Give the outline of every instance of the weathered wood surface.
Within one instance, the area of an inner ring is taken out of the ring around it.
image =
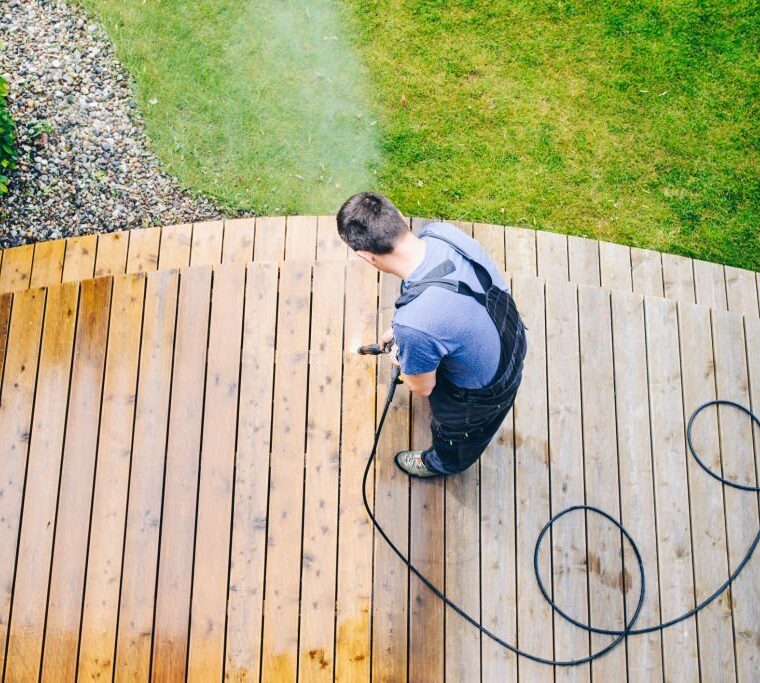
[[[592,666],[555,670],[508,653],[440,603],[404,566],[369,525],[361,502],[361,477],[389,374],[388,361],[356,356],[355,347],[374,338],[390,320],[396,283],[358,260],[302,259],[281,263],[249,262],[249,249],[301,249],[283,231],[273,246],[258,241],[258,224],[239,223],[228,236],[212,224],[195,243],[186,227],[173,242],[175,265],[217,253],[224,264],[155,271],[162,258],[150,241],[115,247],[92,267],[137,259],[153,271],[52,285],[0,297],[0,542],[0,661],[6,680],[147,679],[168,680],[445,680],[757,680],[759,558],[753,558],[737,585],[696,619],[658,634],[636,636]],[[529,354],[516,407],[477,466],[446,481],[411,482],[392,465],[396,449],[427,446],[427,406],[400,387],[369,483],[370,502],[390,535],[436,585],[505,640],[544,657],[579,658],[602,647],[610,638],[582,633],[551,612],[534,583],[532,559],[536,535],[553,511],[586,501],[620,517],[641,548],[648,577],[641,626],[675,616],[708,595],[736,565],[760,523],[757,496],[722,488],[689,458],[684,439],[686,420],[697,404],[718,396],[758,405],[760,327],[758,319],[658,297],[658,281],[674,286],[673,269],[646,253],[633,256],[632,286],[642,293],[609,291],[594,284],[597,278],[618,277],[619,254],[598,255],[583,241],[529,243],[522,232],[508,237],[492,226],[463,225],[498,254],[498,267],[508,267],[510,239],[540,266],[548,253],[566,250],[569,272],[583,273],[586,285],[522,274],[509,279],[528,326]],[[540,550],[540,570],[557,601],[577,618],[615,629],[634,606],[639,585],[629,547],[600,519],[577,515],[559,522]],[[694,434],[707,462],[742,482],[755,483],[759,436],[743,417],[722,409],[700,417]],[[746,309],[752,298],[748,279],[739,277],[725,291]],[[341,250],[324,232],[306,250],[328,254]]]

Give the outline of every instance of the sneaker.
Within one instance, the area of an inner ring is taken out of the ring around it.
[[[422,459],[422,451],[416,451],[409,450],[398,452],[394,458],[396,465],[402,470],[411,476],[421,478],[427,478],[441,476],[440,473],[434,471],[427,468]]]

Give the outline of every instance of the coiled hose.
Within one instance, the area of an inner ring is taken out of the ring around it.
[[[591,633],[614,636],[613,640],[603,648],[585,657],[568,660],[557,660],[539,656],[526,651],[502,639],[456,604],[426,578],[391,540],[375,516],[368,502],[367,491],[368,476],[375,457],[381,432],[399,380],[399,369],[394,367],[386,401],[375,433],[373,445],[362,478],[362,492],[365,509],[376,530],[405,565],[446,605],[495,642],[518,655],[542,664],[566,667],[576,666],[591,662],[601,657],[629,636],[660,631],[690,618],[711,603],[732,584],[747,564],[760,541],[759,529],[742,560],[728,578],[708,597],[691,610],[666,622],[638,629],[633,628],[641,612],[645,595],[645,572],[642,558],[636,543],[622,524],[602,509],[588,505],[575,505],[562,510],[551,517],[539,533],[534,547],[533,562],[535,577],[542,594],[553,610],[578,628]],[[539,551],[544,536],[559,519],[571,513],[580,511],[591,512],[604,518],[620,531],[630,545],[636,558],[640,580],[639,596],[634,611],[622,630],[603,629],[581,622],[564,612],[549,595],[539,571]],[[760,487],[746,485],[731,481],[711,470],[698,455],[692,440],[692,426],[697,416],[710,406],[730,406],[743,412],[750,417],[754,424],[760,426],[760,419],[750,410],[741,404],[727,400],[712,400],[701,405],[691,414],[687,427],[687,440],[690,452],[700,466],[711,476],[725,485],[747,492],[759,493]]]

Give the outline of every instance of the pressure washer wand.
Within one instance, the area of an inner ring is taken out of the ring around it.
[[[377,343],[360,346],[357,351],[361,355],[380,355],[390,353],[393,347],[393,340],[383,345]],[[401,383],[400,376],[400,368],[394,365],[392,368],[391,380],[386,401],[386,407],[389,406],[395,393],[396,386]]]
[[[384,345],[378,344],[377,343],[360,346],[357,351],[361,355],[379,355],[388,353],[391,351],[393,342],[390,342]]]

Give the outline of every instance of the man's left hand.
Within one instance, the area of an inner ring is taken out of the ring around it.
[[[391,350],[390,355],[390,360],[391,364],[395,366],[400,368],[400,363],[398,357],[398,347],[394,344]]]

